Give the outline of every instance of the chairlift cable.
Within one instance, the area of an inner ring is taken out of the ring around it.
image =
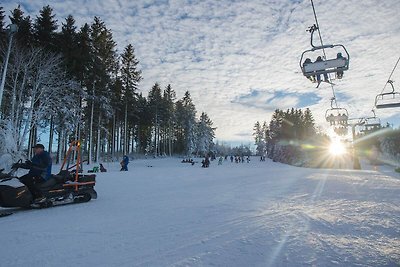
[[[313,0],[310,0],[311,2],[312,7],[315,20],[317,28],[320,41],[322,47],[323,47],[323,42],[317,17],[314,5]],[[332,83],[330,84],[331,86],[332,92],[334,101],[337,108],[338,108],[335,91]],[[323,52],[325,60],[326,60],[327,56],[326,58],[325,48],[323,48]],[[331,80],[330,73],[328,73],[329,80]]]
[[[319,25],[315,9],[314,5],[313,0],[309,0],[311,1],[312,9],[313,7],[313,12],[317,28],[320,41],[321,45],[322,47],[323,45],[322,36],[321,34]],[[325,60],[326,58],[325,48],[322,49],[324,54]]]
[[[387,80],[387,81],[391,80],[391,78],[394,72],[397,67],[398,64],[400,60],[400,57],[399,57],[391,73],[390,74],[388,79]],[[385,89],[388,82],[386,82],[381,92],[381,95]]]
[[[400,62],[400,57],[399,57],[393,69],[392,70],[392,71],[389,76],[389,77],[386,82],[380,94],[381,96],[385,90],[386,87],[388,83],[388,81],[390,81],[393,74],[397,67],[399,62]],[[374,103],[372,110],[374,111],[375,109],[375,104],[377,103]]]

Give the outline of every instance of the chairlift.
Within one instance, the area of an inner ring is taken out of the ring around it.
[[[369,117],[365,118],[365,123],[362,125],[366,128],[365,129],[369,130],[371,128],[380,128],[381,126],[381,122],[380,120],[376,115],[374,110],[372,110],[372,111],[374,115],[373,117]]]
[[[396,92],[393,83],[395,81],[390,80],[386,81],[391,85],[392,89],[392,91],[391,92],[378,94],[375,99],[375,106],[377,109],[388,108],[393,108],[400,107],[400,92]]]
[[[320,76],[325,75],[325,82],[328,73],[336,73],[336,78],[341,79],[343,75],[343,72],[349,69],[349,64],[350,56],[346,48],[342,44],[327,45],[315,46],[313,43],[313,34],[318,28],[315,24],[308,29],[311,34],[311,44],[312,48],[304,51],[301,56],[299,64],[304,76],[305,76],[309,79],[314,83],[321,82]],[[323,59],[323,54],[324,49],[330,49],[336,53],[336,57]],[[311,60],[311,55],[319,55],[313,63]],[[343,57],[343,53],[345,54]]]
[[[326,110],[325,115],[326,121],[330,123],[331,126],[335,125],[348,126],[348,120],[349,116],[348,112],[346,108],[334,107],[333,106],[333,102],[335,99],[336,98],[332,98],[331,101],[331,108]]]
[[[340,126],[342,127],[338,127],[334,128],[334,132],[338,135],[340,136],[344,136],[348,134],[348,128],[344,126]]]

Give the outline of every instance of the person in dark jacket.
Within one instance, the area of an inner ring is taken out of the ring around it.
[[[126,155],[124,155],[124,156],[121,162],[120,161],[121,169],[120,171],[128,171],[129,157]]]
[[[39,203],[46,200],[39,189],[38,190],[37,184],[43,183],[51,178],[52,160],[49,153],[44,150],[44,146],[41,144],[37,144],[33,147],[34,155],[30,161],[29,160],[24,163],[12,166],[26,169],[30,169],[28,173],[20,178],[21,182],[26,185],[32,194],[35,203]]]
[[[107,170],[100,162],[99,166],[100,164],[100,172],[107,172]]]

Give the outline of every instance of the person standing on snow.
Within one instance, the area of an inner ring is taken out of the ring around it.
[[[128,171],[129,157],[126,155],[124,155],[122,161],[120,162],[121,168],[120,172],[121,171]]]

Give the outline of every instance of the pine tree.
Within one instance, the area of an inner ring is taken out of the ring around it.
[[[90,83],[89,79],[91,75],[90,74],[91,67],[92,61],[91,42],[90,35],[90,27],[86,22],[80,29],[80,30],[77,34],[77,48],[78,60],[76,63],[76,76],[78,80],[81,84],[87,88],[89,87]]]
[[[183,127],[184,131],[184,146],[185,144],[184,150],[186,155],[191,155],[193,152],[195,148],[196,143],[195,145],[196,135],[195,131],[196,119],[195,121],[196,111],[195,106],[192,101],[189,91],[186,91],[184,96],[182,99],[182,104],[184,112],[183,115],[184,123]]]
[[[15,35],[15,39],[16,39],[19,46],[24,47],[30,47],[33,45],[34,41],[32,22],[30,16],[24,16],[24,12],[21,9],[19,4],[18,7],[14,9],[11,13],[11,16],[9,16],[11,23],[16,24],[18,27],[18,31]]]
[[[123,154],[127,154],[128,148],[128,131],[130,132],[128,124],[128,113],[133,115],[135,111],[135,107],[134,105],[137,93],[139,81],[142,79],[140,70],[138,70],[137,66],[139,63],[135,56],[133,47],[130,43],[125,49],[121,56],[122,60],[121,65],[121,80],[123,88],[122,95],[122,100],[124,112],[124,139]],[[131,122],[134,118],[133,116],[129,116]]]
[[[174,133],[173,128],[175,124],[175,111],[174,102],[176,97],[176,93],[175,92],[172,88],[170,84],[168,84],[163,93],[163,124],[162,126],[164,130],[165,134],[164,143],[165,147],[164,151],[170,156],[172,155],[173,149]]]
[[[137,104],[137,111],[138,123],[136,133],[137,152],[141,153],[146,154],[150,151],[151,141],[152,118],[149,106],[146,98],[139,94]]]
[[[89,136],[88,140],[89,162],[91,161],[92,155],[95,151],[95,161],[98,161],[101,146],[106,146],[102,142],[102,137],[105,133],[107,122],[112,116],[113,111],[109,101],[111,98],[113,92],[111,91],[112,81],[112,75],[116,72],[117,62],[115,47],[116,46],[111,33],[106,27],[104,22],[97,17],[95,17],[90,29],[90,63],[88,66],[88,74],[86,87],[90,96],[89,100],[89,104],[86,109],[86,114],[89,126],[87,136]],[[96,139],[94,138],[95,133],[97,133]],[[96,141],[96,145],[94,145],[94,139]],[[93,117],[96,113],[96,118]]]
[[[75,25],[75,20],[72,15],[69,15],[62,24],[62,28],[61,33],[58,34],[57,41],[57,45],[63,56],[64,62],[66,69],[71,77],[78,78],[78,62],[80,59],[78,48],[78,35],[76,31],[77,27]]]
[[[196,141],[196,145],[197,155],[204,155],[211,151],[211,150],[213,146],[214,145],[213,140],[215,137],[215,129],[217,128],[213,128],[213,123],[206,113],[204,112],[203,111],[197,124],[196,133],[197,131]]]
[[[42,8],[39,13],[41,13],[36,18],[34,26],[34,35],[35,39],[39,46],[41,46],[54,52],[58,52],[59,50],[56,43],[56,31],[58,27],[57,22],[55,19],[55,14],[53,14],[53,9],[48,5]]]
[[[175,104],[175,124],[176,122],[175,129],[176,145],[175,145],[177,154],[178,153],[184,153],[185,151],[186,142],[185,137],[185,108],[184,108],[182,99],[178,100]]]
[[[160,125],[161,109],[162,97],[161,93],[161,89],[158,83],[156,83],[151,89],[149,92],[148,99],[148,104],[151,113],[154,131],[154,142],[153,151],[155,156],[158,156],[160,151],[159,152],[160,130]]]
[[[1,40],[5,40],[6,35],[5,28],[5,20],[4,22],[5,17],[3,7],[0,6],[0,38]],[[4,47],[5,46],[5,42],[1,41],[0,46],[0,47]]]
[[[255,139],[256,151],[257,155],[261,155],[260,156],[264,154],[265,146],[265,139],[263,130],[265,130],[261,126],[259,121],[257,121],[254,126],[253,131],[253,135]],[[264,124],[265,126],[265,123]]]
[[[310,137],[314,136],[316,133],[314,119],[311,112],[309,108],[307,108],[304,113],[302,127],[303,125],[303,133],[302,138],[303,140]]]

